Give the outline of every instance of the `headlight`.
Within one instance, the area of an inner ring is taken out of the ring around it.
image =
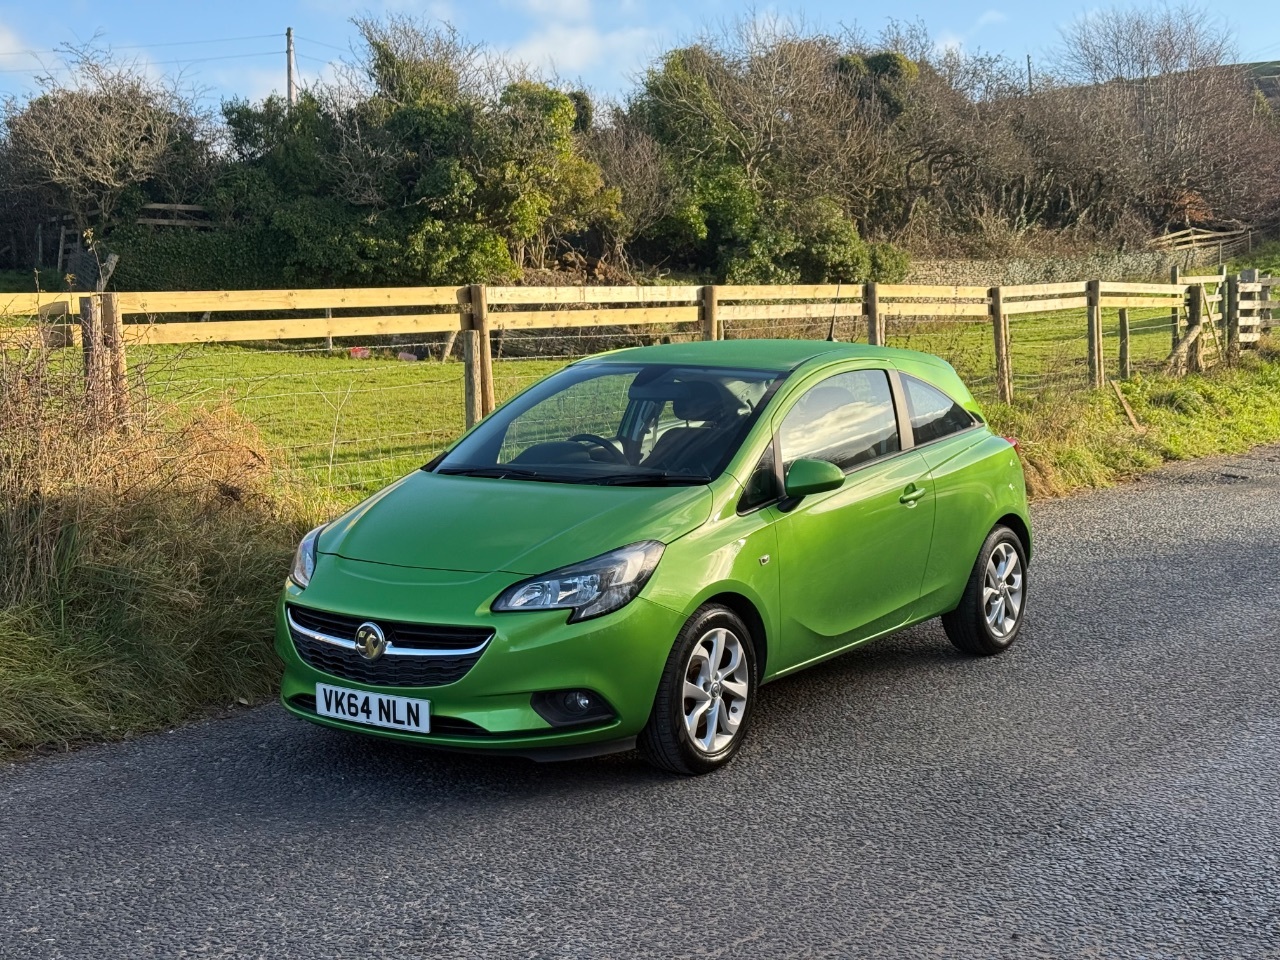
[[[319,535],[326,526],[322,525],[310,531],[304,536],[297,549],[289,578],[300,588],[306,588],[314,572],[317,560],[317,545]]]
[[[493,612],[520,612],[563,609],[573,610],[568,622],[577,622],[610,613],[626,605],[638,594],[652,574],[664,552],[664,545],[656,541],[643,541],[610,552],[587,561],[562,568],[516,584],[504,591],[492,604]]]

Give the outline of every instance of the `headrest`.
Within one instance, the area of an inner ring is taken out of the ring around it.
[[[691,381],[680,385],[686,388],[684,395],[673,399],[672,409],[675,416],[680,419],[690,421],[718,421],[728,418],[733,409],[728,402],[727,391],[711,383],[703,381]]]
[[[632,384],[628,397],[633,400],[649,400],[659,402],[671,402],[674,415],[679,419],[695,421],[716,421],[727,420],[739,413],[742,405],[727,388],[719,384],[707,381],[675,381],[667,379]]]

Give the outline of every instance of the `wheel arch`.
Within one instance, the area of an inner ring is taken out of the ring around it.
[[[768,632],[763,618],[753,601],[743,594],[731,591],[721,591],[702,600],[699,606],[715,603],[729,608],[742,620],[750,631],[755,642],[758,661],[757,668],[759,678],[765,677],[768,658]]]
[[[993,526],[1002,525],[1010,528],[1018,537],[1022,544],[1026,559],[1029,564],[1032,554],[1032,545],[1030,528],[1025,519],[1016,513],[1008,513],[998,519]]]

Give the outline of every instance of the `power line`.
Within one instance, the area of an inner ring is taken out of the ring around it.
[[[158,66],[163,65],[191,64],[225,60],[270,56],[277,56],[284,51],[274,50],[256,52],[163,61],[147,61],[148,65]],[[53,67],[32,68],[20,69],[0,69],[0,73],[6,73],[39,74],[51,71],[68,70],[72,68],[65,66]]]
[[[321,41],[316,40],[298,35],[297,39],[307,43],[327,47],[345,53],[351,52],[348,47],[342,47]]]
[[[134,50],[164,47],[242,42],[260,39],[275,39],[279,34],[277,33],[239,37],[198,40],[162,42],[149,44],[135,44],[118,46],[107,44],[107,48],[113,50]],[[30,50],[0,51],[0,57],[11,56],[28,56],[63,53],[64,49],[52,49],[48,50]]]

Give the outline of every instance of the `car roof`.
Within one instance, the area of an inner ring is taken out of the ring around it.
[[[718,341],[698,341],[622,349],[584,359],[581,363],[657,363],[781,371],[791,370],[812,360],[837,361],[847,359],[909,360],[947,367],[946,363],[935,356],[915,351],[848,343],[819,340],[745,339]]]

